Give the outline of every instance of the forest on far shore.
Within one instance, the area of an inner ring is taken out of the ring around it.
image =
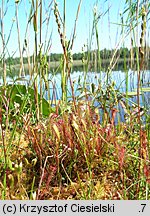
[[[121,59],[136,59],[136,53],[137,47],[132,49],[124,48],[121,47],[121,48],[117,50],[117,56]],[[92,60],[96,59],[99,53],[98,54],[98,50],[92,50],[94,51],[89,51],[76,53],[72,54],[72,59],[75,60],[80,60],[87,59],[89,56],[90,60]],[[100,52],[100,56],[101,60],[108,60],[112,58],[113,54],[115,51],[115,49],[110,50],[105,48],[106,49],[101,50]],[[55,62],[60,61],[63,56],[63,54],[61,53],[52,53],[49,55],[47,55],[47,61]],[[6,58],[5,62],[7,63],[5,64],[12,65],[19,64],[20,62],[20,57],[15,57],[11,56],[7,58]],[[150,48],[148,47],[146,51],[147,55],[146,58],[149,59],[150,59]],[[23,61],[25,64],[28,63],[28,59],[27,57],[23,57]],[[31,54],[30,58],[32,59],[33,56]],[[1,64],[1,59],[0,62]]]

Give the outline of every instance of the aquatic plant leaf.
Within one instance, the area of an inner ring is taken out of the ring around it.
[[[10,107],[13,108],[15,103],[17,103],[21,106],[26,97],[27,99],[27,100],[25,108],[26,108],[26,110],[30,103],[33,111],[35,111],[34,94],[34,89],[30,87],[26,87],[25,85],[17,84],[15,85],[9,85],[6,87],[7,97],[11,96],[10,97]],[[49,102],[44,98],[42,98],[42,113],[44,116],[48,116],[49,115],[51,110],[52,110]],[[38,94],[39,102],[40,100],[40,94]],[[2,88],[1,86],[0,91]],[[55,109],[54,107],[53,109]]]
[[[135,92],[128,92],[127,95],[130,96],[137,96],[137,91],[133,91]],[[138,92],[141,94],[142,94],[142,92]]]
[[[150,92],[150,87],[144,87],[146,88],[142,88],[142,92]]]

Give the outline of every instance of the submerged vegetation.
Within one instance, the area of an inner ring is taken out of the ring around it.
[[[21,45],[18,11],[22,1],[15,1],[15,15],[18,39],[19,57],[11,56],[7,47],[8,42],[11,38],[11,30],[6,41],[5,34],[4,19],[7,14],[7,3],[1,0],[1,37],[2,49],[0,61],[3,82],[0,88],[0,199],[127,199],[150,199],[150,109],[144,101],[144,92],[150,93],[149,80],[143,84],[142,77],[148,70],[150,51],[147,39],[150,2],[146,1],[134,1],[126,0],[124,12],[120,16],[117,24],[121,29],[121,37],[115,49],[109,51],[105,49],[103,53],[100,49],[100,40],[98,28],[99,21],[110,12],[110,8],[102,14],[98,12],[99,1],[96,1],[93,11],[93,21],[88,44],[82,48],[82,53],[72,54],[78,23],[78,19],[82,5],[82,0],[79,0],[73,31],[69,41],[67,40],[66,31],[66,7],[67,1],[63,0],[63,10],[62,14],[56,0],[51,1],[45,10],[45,0],[31,0],[30,8],[23,47]],[[49,52],[51,45],[51,35],[46,34],[44,39],[42,32],[43,24],[47,33],[52,11],[54,15],[63,54],[49,56]],[[115,82],[112,78],[112,72],[121,57],[123,64],[123,70],[126,75],[124,92],[117,88]],[[53,70],[53,77],[59,70],[61,74],[61,100],[56,100],[56,89],[53,81],[49,79],[49,66],[52,60],[59,60],[57,65]],[[73,60],[82,60],[83,80],[79,77],[77,81],[72,80]],[[128,86],[129,78],[127,63],[137,77],[137,89],[133,92],[129,92]],[[94,65],[94,72],[100,74],[96,84],[87,80],[88,73]],[[33,27],[34,39],[34,48],[33,55],[30,55],[28,45],[30,41],[29,27]],[[15,75],[15,63],[19,64],[19,70],[18,77],[13,78],[13,83],[7,84],[7,74]],[[130,49],[125,48],[124,42],[128,37],[131,41]],[[25,63],[29,74],[29,79],[25,80]],[[109,60],[108,65],[103,65],[103,60]],[[121,121],[121,112],[124,112],[124,121]],[[106,73],[103,81],[101,75],[102,71]],[[96,49],[92,49],[93,40],[96,44]],[[77,89],[80,94],[76,94],[75,82],[77,82]],[[47,99],[43,98],[46,91]],[[53,89],[49,88],[52,83]],[[26,57],[22,56],[26,52]],[[45,18],[44,13],[48,14]]]

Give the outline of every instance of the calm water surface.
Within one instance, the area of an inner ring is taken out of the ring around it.
[[[115,89],[117,89],[121,92],[126,92],[126,88],[127,86],[129,92],[136,91],[137,87],[137,72],[135,72],[131,70],[130,70],[126,73],[122,71],[115,71],[111,72],[108,76],[105,72],[98,73],[94,72],[88,72],[86,78],[86,83],[89,84],[94,83],[97,87],[100,82],[102,87],[105,84],[107,79],[108,78],[108,83],[111,83],[113,80],[115,83]],[[55,99],[60,100],[62,95],[61,92],[61,74],[59,73],[54,76],[50,72],[49,77],[49,82],[51,99],[53,99],[54,93],[55,91]],[[74,80],[74,85],[75,95],[77,96],[81,93],[77,90],[79,86],[79,78],[80,80],[81,86],[84,80],[84,72],[80,71],[75,71],[71,74],[71,78],[73,82]],[[150,115],[150,92],[144,92],[144,94],[140,96],[140,105],[145,107]],[[142,87],[150,87],[150,70],[146,70],[148,71],[141,72],[141,79]],[[68,95],[71,99],[71,90],[69,82],[68,85]],[[25,78],[26,78],[27,81],[25,81],[22,83],[28,85],[29,78],[30,78],[28,74]],[[13,83],[13,79],[9,77],[7,77],[7,82],[9,83]],[[137,103],[137,97],[135,96],[130,99],[134,102]],[[46,91],[44,92],[44,96],[47,100],[48,98],[48,92]],[[128,87],[126,84],[126,78],[128,75]],[[1,84],[2,82],[2,77],[0,80]],[[43,90],[45,89],[44,86],[44,82],[43,85]]]

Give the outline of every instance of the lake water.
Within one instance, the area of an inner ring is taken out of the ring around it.
[[[136,91],[137,87],[137,72],[130,70],[126,73],[122,71],[115,71],[111,72],[108,76],[108,83],[111,83],[113,80],[115,83],[115,89],[117,89],[121,92],[126,92],[126,77],[128,74],[128,91],[131,92]],[[54,99],[54,92],[55,94],[55,99],[57,100],[61,99],[62,94],[61,93],[61,74],[57,73],[55,76],[50,73],[49,76],[49,83],[51,100]],[[88,72],[86,78],[86,83],[89,84],[93,83],[96,87],[100,82],[102,87],[104,87],[107,79],[107,74],[104,72],[99,73],[93,72]],[[81,85],[82,84],[84,80],[84,72],[80,71],[73,71],[75,72],[71,73],[71,78],[74,83],[75,96],[76,95],[77,96],[81,93],[78,91],[79,83],[79,78],[80,80]],[[145,107],[146,108],[148,113],[150,114],[150,92],[143,92],[145,93],[140,96],[140,105]],[[150,70],[146,70],[148,71],[141,72],[141,80],[142,86],[143,88],[148,87],[150,87]],[[14,78],[7,77],[7,82],[9,83],[13,83]],[[69,82],[68,85],[68,97],[70,96],[71,99],[71,90]],[[137,96],[133,96],[130,100],[136,103],[137,103]],[[28,80],[22,83],[28,85],[29,77],[30,79],[29,75],[26,75],[25,79]],[[48,92],[46,91],[44,92],[44,96],[47,100],[48,98]],[[1,84],[2,82],[2,77],[0,80]],[[43,91],[44,89],[44,82],[43,84]]]
[[[121,91],[121,92],[125,92],[126,90],[126,73],[121,71],[113,71],[108,77],[109,82],[110,84],[113,80],[115,83],[115,88]],[[98,86],[99,80],[102,86],[103,86],[107,78],[107,74],[106,73],[102,73],[88,72],[86,78],[86,82],[89,83],[93,83]],[[130,70],[128,72],[128,91],[130,92],[135,91],[136,88],[137,90],[137,72],[134,72]],[[61,98],[61,76],[62,75],[58,74],[55,76],[51,76],[53,75],[49,74],[49,80],[51,80],[53,84],[55,84],[57,91],[57,99]],[[84,72],[79,71],[75,71],[71,74],[71,78],[73,82],[74,80],[74,85],[75,91],[78,87],[78,82],[79,76],[82,84],[84,80]],[[142,87],[149,87],[150,85],[150,70],[148,70],[141,73],[141,77]],[[50,88],[52,88],[52,84],[51,83]]]

